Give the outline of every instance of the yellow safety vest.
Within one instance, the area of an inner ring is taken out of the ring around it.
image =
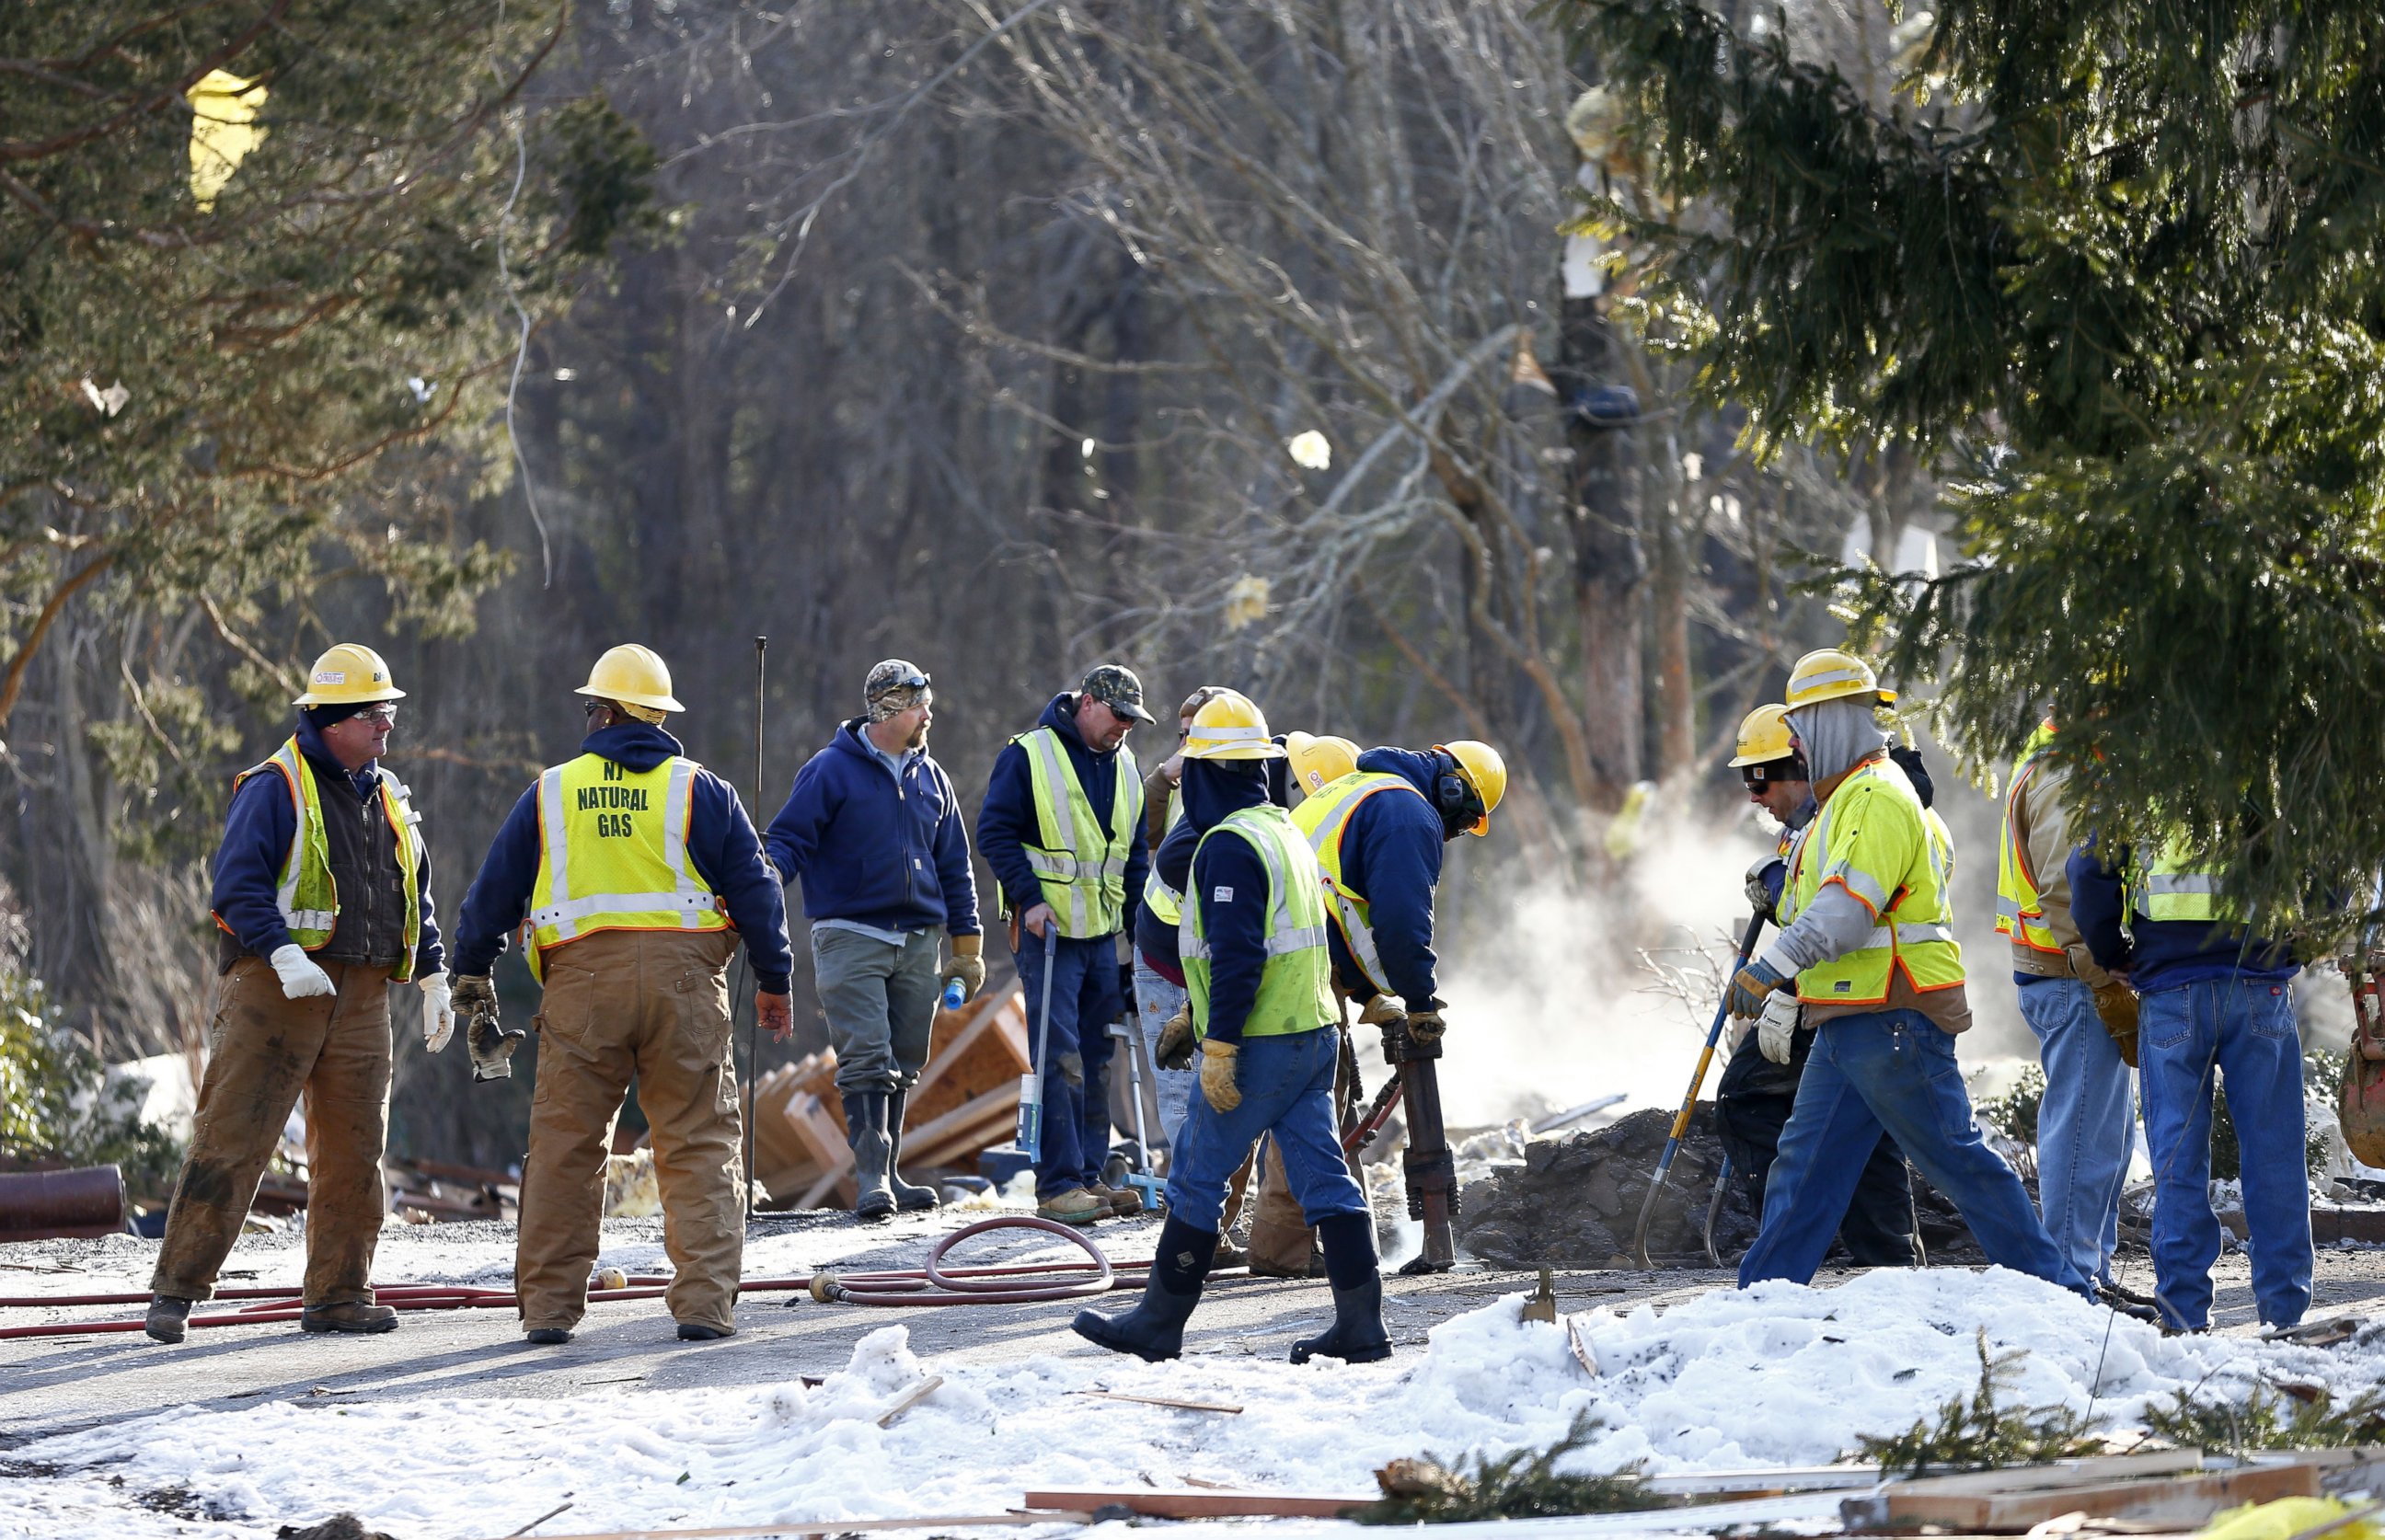
[[[2174,834],[2166,840],[2160,856],[2142,871],[2136,881],[2136,906],[2155,922],[2235,922],[2234,915],[2223,913],[2218,876],[2191,863],[2185,839]]]
[[[1422,798],[1413,784],[1398,775],[1380,772],[1354,772],[1313,791],[1290,816],[1309,843],[1331,896],[1333,914],[1355,961],[1377,993],[1388,994],[1391,987],[1380,962],[1370,923],[1370,906],[1344,879],[1341,839],[1358,806],[1376,794],[1403,791]]]
[[[1157,851],[1154,851],[1143,896],[1143,906],[1167,925],[1173,927],[1180,925],[1182,918],[1182,893],[1163,882],[1159,876],[1156,860]],[[1170,789],[1166,820],[1166,831],[1171,831],[1183,816],[1180,789]]]
[[[276,903],[293,942],[310,952],[330,944],[340,908],[328,854],[328,836],[317,784],[294,734],[266,761],[238,774],[234,789],[250,777],[269,771],[280,775],[292,797],[297,821],[277,880]],[[405,897],[402,956],[392,976],[400,982],[411,978],[419,938],[420,910],[418,888],[420,850],[415,827],[420,820],[411,808],[408,789],[389,771],[377,765],[378,791],[384,815],[393,829]],[[230,931],[218,914],[218,925]]]
[[[1317,862],[1287,811],[1271,803],[1238,810],[1202,835],[1201,845],[1226,832],[1242,838],[1256,851],[1267,873],[1265,938],[1267,957],[1260,986],[1242,1029],[1243,1037],[1292,1035],[1317,1030],[1337,1021],[1327,938],[1323,885],[1314,879]],[[1201,903],[1187,903],[1180,929],[1180,950],[1195,1034],[1205,1037],[1209,1020],[1210,950],[1205,938]]]
[[[1866,944],[1838,959],[1805,969],[1797,976],[1800,1000],[1825,1004],[1885,1003],[1894,971],[1902,966],[1912,987],[1920,993],[1952,987],[1965,981],[1960,949],[1954,937],[1948,890],[1953,846],[1941,823],[1923,807],[1904,773],[1884,757],[1855,769],[1827,801],[1794,853],[1789,881],[1792,914],[1807,908],[1824,886],[1837,882],[1861,901],[1877,922]]]
[[[1043,898],[1057,916],[1061,937],[1082,939],[1116,934],[1124,923],[1125,867],[1144,808],[1142,787],[1132,752],[1122,742],[1118,750],[1113,806],[1106,834],[1076,774],[1068,751],[1055,729],[1044,726],[1011,739],[1026,751],[1038,819],[1039,844],[1021,845],[1039,883]]]
[[[2037,728],[2015,764],[2006,796],[1998,878],[1997,932],[2035,951],[2060,956],[2063,950],[2055,941],[2044,917],[2041,898],[2027,866],[2027,853],[2021,847],[2016,813],[2025,789],[2040,769],[2045,750],[2054,740],[2054,729],[2050,722]]]
[[[529,961],[542,981],[544,951],[597,932],[615,929],[709,931],[731,928],[714,890],[688,860],[685,844],[697,764],[676,755],[642,773],[592,752],[543,772],[537,785],[543,851],[531,899]]]

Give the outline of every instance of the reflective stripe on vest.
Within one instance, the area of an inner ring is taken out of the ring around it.
[[[2029,950],[2059,956],[2063,950],[2054,940],[2043,914],[2041,896],[2027,867],[2027,852],[2021,848],[2017,811],[2026,789],[2042,764],[2045,749],[2054,739],[2054,728],[2042,724],[2029,740],[2014,767],[2006,797],[1999,859],[1996,931]]]
[[[1043,726],[1013,739],[1027,754],[1042,845],[1021,844],[1030,868],[1036,875],[1043,901],[1054,909],[1063,938],[1082,938],[1112,935],[1120,929],[1124,917],[1125,869],[1143,808],[1142,788],[1132,753],[1122,742],[1118,749],[1111,817],[1105,833],[1076,774],[1072,761],[1055,728]]]
[[[293,733],[269,758],[235,776],[234,789],[250,777],[268,771],[280,776],[293,802],[293,835],[276,881],[275,904],[293,942],[310,952],[328,945],[336,927],[339,905],[328,851],[328,836],[317,782]],[[377,795],[393,834],[395,857],[402,876],[405,909],[402,935],[403,953],[391,975],[395,982],[412,977],[420,928],[418,816],[413,812],[406,787],[386,769],[376,765]],[[219,914],[217,924],[230,933]]]
[[[1322,872],[1331,899],[1333,914],[1355,962],[1378,994],[1390,994],[1391,987],[1378,951],[1370,923],[1369,903],[1344,881],[1341,840],[1359,804],[1380,793],[1403,789],[1422,799],[1422,794],[1402,776],[1380,772],[1354,772],[1313,791],[1291,814],[1295,826],[1305,836]]]
[[[1823,1004],[1879,1004],[1888,1000],[1894,972],[1901,967],[1917,992],[1952,987],[1965,979],[1959,946],[1954,938],[1948,888],[1953,867],[1953,847],[1941,821],[1922,807],[1908,779],[1892,763],[1881,759],[1856,768],[1826,802],[1793,855],[1788,885],[1792,913],[1803,913],[1833,880],[1868,902],[1877,922],[1862,945],[1839,958],[1804,969],[1798,976],[1799,999]],[[1850,848],[1833,853],[1832,846],[1841,826],[1851,826]]]
[[[543,773],[538,787],[542,852],[529,914],[532,969],[543,976],[543,952],[595,932],[613,929],[722,930],[730,927],[711,888],[687,859],[685,841],[691,813],[695,762],[675,756],[644,772],[635,772],[593,752]]]
[[[1157,852],[1155,849],[1143,895],[1143,905],[1166,925],[1175,927],[1180,925],[1182,917],[1182,894],[1161,880],[1156,864]],[[1173,789],[1169,793],[1165,830],[1171,831],[1183,816],[1180,790]]]
[[[1202,836],[1201,845],[1225,832],[1241,838],[1257,853],[1267,876],[1263,943],[1267,959],[1257,992],[1242,1029],[1243,1037],[1292,1035],[1320,1028],[1336,1020],[1325,926],[1324,885],[1315,857],[1287,812],[1270,803],[1237,810]],[[1209,1018],[1211,951],[1205,936],[1201,901],[1187,902],[1180,929],[1180,948],[1194,1032],[1205,1037]]]
[[[2173,835],[2166,841],[2160,857],[2141,876],[2137,883],[2137,896],[2147,917],[2157,922],[2180,921],[2216,923],[2225,918],[2219,900],[2220,883],[2216,875],[2191,865],[2184,839]]]

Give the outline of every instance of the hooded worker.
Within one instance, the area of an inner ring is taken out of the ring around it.
[[[1741,1286],[1777,1276],[1809,1282],[1885,1129],[1913,1163],[1960,1211],[1991,1261],[2084,1293],[2088,1285],[2049,1239],[2017,1176],[1980,1138],[1954,1056],[1954,1037],[1970,1025],[1960,948],[1954,938],[1949,894],[1952,847],[1890,751],[1875,713],[1894,701],[1864,661],[1835,648],[1810,652],[1792,670],[1785,699],[1793,745],[1806,762],[1820,813],[1792,853],[1779,912],[1784,927],[1770,948],[1736,975],[1727,995],[1733,1015],[1757,1017],[1774,992],[1792,986],[1816,1037],[1767,1185],[1762,1229],[1740,1267]]]
[[[604,653],[579,691],[589,729],[577,757],[545,771],[518,801],[493,841],[457,921],[456,1004],[470,1017],[476,1074],[509,1074],[490,970],[527,916],[527,961],[544,988],[537,1022],[541,1041],[520,1200],[516,1281],[526,1339],[543,1346],[568,1342],[586,1309],[590,1270],[599,1249],[603,1186],[612,1130],[633,1077],[650,1130],[674,1276],[664,1298],[683,1341],[730,1336],[743,1238],[740,1114],[726,970],[742,938],[753,962],[758,1023],[780,1041],[791,1036],[791,956],[781,888],[734,789],[689,758],[662,724],[680,705],[665,662],[645,647],[624,644]]]
[[[1154,1361],[1175,1358],[1214,1258],[1227,1183],[1263,1134],[1276,1140],[1306,1217],[1322,1236],[1335,1310],[1333,1325],[1292,1348],[1294,1363],[1320,1354],[1363,1363],[1389,1357],[1370,1211],[1342,1157],[1331,1093],[1340,1049],[1326,936],[1326,908],[1314,854],[1287,813],[1267,799],[1266,764],[1282,755],[1254,702],[1230,690],[1199,710],[1184,747],[1183,818],[1199,835],[1183,881],[1184,914],[1180,950],[1189,989],[1191,1029],[1200,1047],[1199,1091],[1183,1123],[1168,1188],[1168,1208],[1143,1300],[1116,1317],[1082,1310],[1073,1329],[1100,1346]]]
[[[396,1311],[377,1303],[368,1278],[386,1203],[381,1173],[393,1049],[388,983],[413,979],[420,986],[424,1043],[437,1052],[452,1034],[451,995],[431,897],[429,859],[406,788],[380,764],[404,694],[376,651],[341,642],[315,660],[293,734],[268,758],[236,776],[211,892],[222,982],[212,1050],[199,1091],[193,1137],[172,1199],[144,1330],[157,1341],[181,1342],[193,1301],[211,1298],[219,1271],[239,1236],[267,1163],[303,1090],[310,1174],[303,1331],[375,1333],[395,1328]]]

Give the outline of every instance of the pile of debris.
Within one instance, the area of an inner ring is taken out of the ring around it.
[[[1675,1114],[1662,1108],[1632,1112],[1605,1127],[1560,1138],[1535,1138],[1524,1146],[1521,1165],[1505,1166],[1462,1187],[1456,1236],[1466,1251],[1492,1266],[1600,1268],[1639,1265],[1630,1252],[1633,1231]],[[1711,1100],[1697,1103],[1650,1222],[1647,1250],[1656,1266],[1716,1266],[1706,1248],[1706,1222],[1724,1160]],[[1754,1185],[1735,1170],[1713,1212],[1713,1258],[1733,1266],[1754,1239],[1761,1219]],[[1923,1242],[1933,1260],[1979,1261],[1977,1246],[1952,1205],[1916,1174],[1915,1205]]]

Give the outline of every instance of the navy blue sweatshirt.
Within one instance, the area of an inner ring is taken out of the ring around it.
[[[1020,913],[1043,901],[1041,887],[1026,856],[1024,846],[1042,840],[1026,749],[1015,742],[1005,745],[995,760],[976,826],[979,851],[993,872],[1011,913]],[[1074,722],[1075,693],[1056,695],[1040,716],[1038,726],[1055,727],[1101,827],[1107,834],[1117,789],[1118,752],[1095,754],[1085,746]],[[1132,829],[1124,876],[1125,888],[1121,929],[1132,936],[1150,864],[1143,823],[1138,817]]]
[[[701,767],[693,780],[686,851],[696,872],[725,900],[730,918],[745,942],[760,992],[783,995],[789,988],[793,962],[786,928],[783,889],[764,861],[760,841],[732,787]],[[455,970],[461,975],[486,975],[524,918],[533,890],[543,849],[535,782],[518,800],[496,837],[463,903],[458,921]],[[679,741],[660,727],[631,721],[589,733],[581,749],[643,774],[684,751]]]
[[[270,773],[250,776],[237,788],[227,811],[225,831],[214,865],[210,907],[245,950],[265,958],[292,941],[275,899],[279,877],[296,829],[296,813],[282,776]],[[302,713],[295,730],[305,758],[329,774],[318,778],[324,789],[345,782],[362,803],[375,796],[380,774],[377,763],[353,774],[341,765]],[[427,846],[418,869],[419,926],[414,975],[418,980],[444,968],[444,952],[432,904]]]
[[[2290,980],[2300,968],[2281,943],[2232,932],[2229,926],[2204,921],[2155,921],[2141,911],[2129,913],[2120,872],[2128,869],[2129,852],[2123,846],[2117,870],[2106,866],[2095,853],[2092,839],[2072,851],[2066,866],[2071,888],[2071,913],[2096,963],[2111,972],[2127,972],[2131,987],[2141,993],[2231,976],[2267,982]]]
[[[911,932],[942,925],[953,936],[980,932],[968,840],[955,792],[945,771],[925,751],[904,755],[900,780],[862,735],[868,719],[857,716],[843,723],[830,744],[813,756],[797,774],[789,798],[767,832],[766,849],[783,881],[802,881],[805,914],[813,921],[843,919],[883,930]]]
[[[1260,987],[1266,961],[1266,916],[1268,900],[1267,875],[1262,859],[1249,841],[1230,833],[1205,842],[1199,838],[1236,811],[1268,801],[1266,776],[1239,774],[1205,761],[1187,760],[1182,783],[1185,815],[1177,830],[1189,832],[1188,846],[1198,845],[1192,858],[1185,902],[1200,904],[1203,935],[1211,950],[1208,1017],[1205,1037],[1237,1043]],[[1163,848],[1177,844],[1174,830]]]
[[[1445,836],[1442,821],[1430,800],[1435,764],[1431,754],[1395,748],[1375,748],[1361,753],[1356,763],[1360,772],[1398,774],[1421,794],[1413,798],[1390,789],[1367,798],[1353,813],[1341,845],[1343,881],[1367,902],[1377,950],[1392,991],[1412,1011],[1436,1007],[1436,958],[1432,948],[1434,891],[1442,871]],[[1346,984],[1363,985],[1365,976],[1350,955],[1338,925],[1328,927],[1337,973]]]
[[[1163,976],[1180,975],[1179,927],[1165,923],[1146,906],[1141,913],[1134,930],[1134,945]],[[1188,815],[1171,826],[1152,859],[1153,868],[1163,883],[1180,891],[1202,831],[1192,826]],[[1290,808],[1290,781],[1285,759],[1265,761],[1265,801]]]

